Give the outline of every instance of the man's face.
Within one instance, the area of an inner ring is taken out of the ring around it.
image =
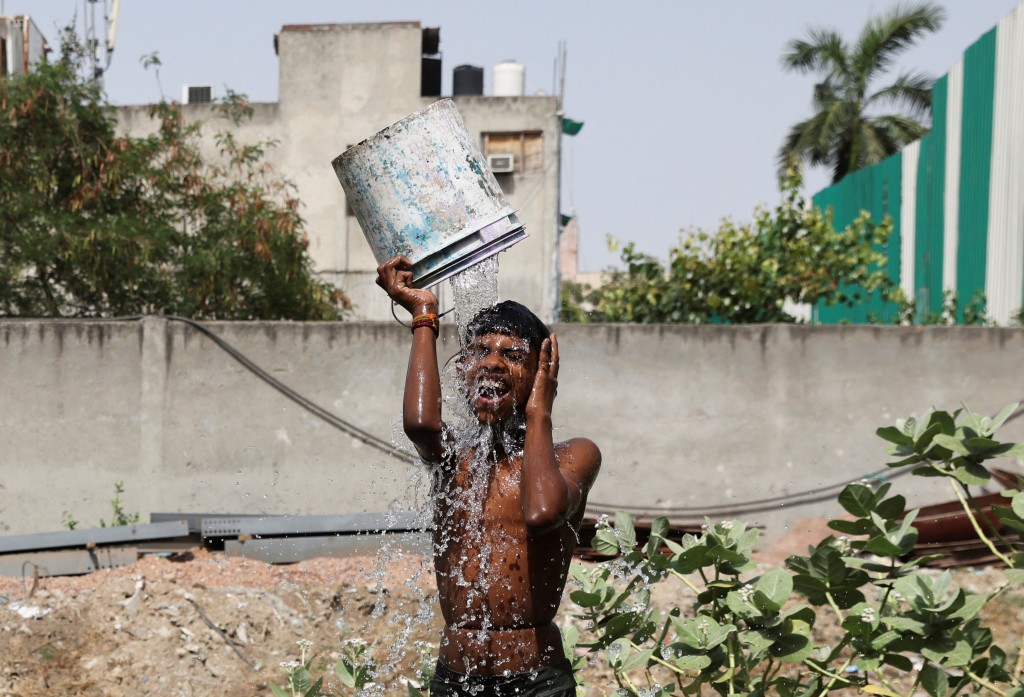
[[[538,358],[536,350],[532,350],[526,340],[514,336],[494,333],[476,336],[470,340],[459,362],[459,370],[465,379],[471,407],[481,423],[497,423],[507,418],[526,403],[530,396],[536,372]]]

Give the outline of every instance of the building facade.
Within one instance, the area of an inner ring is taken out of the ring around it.
[[[986,314],[1000,325],[1019,319],[1024,300],[1024,62],[1024,5],[1019,6],[967,49],[961,59],[933,87],[932,129],[927,135],[881,163],[854,173],[813,196],[815,205],[833,209],[837,228],[848,224],[863,210],[871,211],[874,221],[890,215],[895,228],[888,245],[889,273],[906,298],[914,301],[917,313],[941,313],[948,298],[957,298],[957,321],[964,321],[964,309],[974,301],[983,301]],[[852,307],[818,307],[815,312],[816,320],[825,323],[895,320],[897,308],[876,295]]]
[[[45,60],[50,48],[45,38],[28,15],[9,16],[0,16],[0,76],[25,75],[38,63]]]
[[[310,241],[309,250],[319,275],[343,289],[353,301],[355,319],[391,320],[390,301],[374,283],[377,263],[349,206],[330,162],[345,149],[440,98],[439,31],[413,22],[370,24],[284,25],[274,42],[279,58],[279,101],[253,104],[255,115],[234,134],[241,143],[269,138],[279,142],[267,155],[279,174],[296,184]],[[555,96],[485,96],[481,94],[452,97],[471,132],[478,135],[483,154],[515,154],[513,171],[496,175],[510,204],[526,227],[528,238],[500,255],[500,296],[522,301],[547,321],[555,319],[558,294],[558,194],[561,118]],[[126,106],[118,109],[119,128],[133,135],[145,135],[157,129],[147,106]],[[187,119],[214,120],[211,104],[186,104],[181,107]],[[443,308],[451,305],[451,294],[446,282],[437,287]],[[215,155],[212,128],[204,128],[204,147]]]

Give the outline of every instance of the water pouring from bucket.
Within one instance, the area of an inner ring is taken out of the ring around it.
[[[445,99],[434,103],[388,127],[342,153],[332,163],[356,217],[379,265],[400,254],[412,262],[413,286],[421,289],[436,285],[526,238],[525,228],[511,208],[452,100]]]

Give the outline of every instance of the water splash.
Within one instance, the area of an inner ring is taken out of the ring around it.
[[[459,331],[460,342],[464,347],[468,324],[480,310],[495,305],[498,301],[498,275],[499,267],[498,256],[495,255],[481,261],[462,272],[451,277],[450,282],[453,293],[455,308],[455,316]]]
[[[390,523],[400,514],[413,512],[422,531],[437,526],[440,518],[457,517],[461,522],[456,526],[441,525],[433,536],[432,557],[428,553],[410,578],[404,581],[402,590],[414,596],[414,601],[391,613],[394,631],[390,636],[385,658],[378,663],[378,675],[393,673],[399,665],[422,653],[422,647],[412,640],[416,630],[429,626],[437,613],[437,596],[423,591],[420,581],[434,574],[434,560],[458,553],[466,558],[448,559],[450,573],[438,583],[461,593],[480,611],[471,621],[479,628],[480,640],[484,641],[493,623],[487,599],[493,578],[492,560],[502,546],[514,542],[499,535],[483,535],[484,510],[496,466],[495,445],[511,454],[521,452],[522,443],[514,428],[497,429],[479,422],[470,406],[470,390],[461,375],[456,361],[451,361],[442,368],[442,407],[446,429],[443,442],[445,462],[454,462],[457,457],[470,457],[464,463],[465,480],[456,485],[443,466],[415,468],[405,483],[405,491],[387,513]],[[450,279],[461,348],[465,346],[468,324],[480,310],[498,303],[498,256],[491,256]],[[389,599],[384,587],[388,568],[403,555],[403,547],[387,536],[368,574],[370,585],[378,592],[372,615],[381,616]],[[398,450],[416,455],[395,422],[392,440]],[[477,551],[474,560],[465,556],[467,548]],[[363,693],[376,696],[379,685]],[[515,417],[525,423],[522,414]]]

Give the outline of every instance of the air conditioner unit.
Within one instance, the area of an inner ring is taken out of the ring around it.
[[[507,173],[513,173],[515,170],[515,159],[513,154],[509,153],[504,153],[500,154],[492,154],[488,155],[488,165],[492,172],[496,174]]]
[[[182,104],[193,104],[210,103],[214,101],[215,96],[214,87],[211,85],[183,85],[182,90]]]

